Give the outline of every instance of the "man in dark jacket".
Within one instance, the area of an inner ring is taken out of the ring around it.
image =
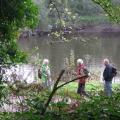
[[[112,71],[112,66],[110,64],[108,59],[104,59],[104,63],[105,67],[103,74],[103,80],[105,81],[104,88],[105,93],[107,96],[111,96],[112,94],[112,78],[113,80]]]

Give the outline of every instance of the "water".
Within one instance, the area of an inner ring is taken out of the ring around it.
[[[31,57],[32,55],[31,61],[35,61],[33,59],[38,57],[38,54],[42,59],[47,58],[50,60],[51,69],[52,73],[59,73],[61,69],[63,69],[65,66],[66,61],[69,63],[76,65],[76,61],[78,58],[82,58],[84,61],[87,67],[93,72],[100,72],[101,75],[103,68],[102,62],[104,58],[106,58],[110,59],[111,63],[115,65],[117,68],[119,73],[120,63],[120,56],[119,52],[120,44],[120,34],[118,33],[113,32],[111,33],[105,32],[107,33],[83,33],[67,37],[68,41],[68,42],[59,41],[53,40],[51,41],[52,38],[45,36],[47,37],[44,37],[34,36],[25,40],[23,39],[19,41],[19,44],[22,49],[28,52],[28,53],[32,53]],[[34,52],[33,53],[32,52],[35,47],[38,47],[38,50]]]

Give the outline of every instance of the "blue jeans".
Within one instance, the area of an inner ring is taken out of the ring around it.
[[[105,93],[107,96],[111,96],[112,94],[112,81],[105,81],[104,88]]]

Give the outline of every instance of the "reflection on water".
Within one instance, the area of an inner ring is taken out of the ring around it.
[[[50,59],[51,69],[52,67],[52,72],[58,73],[65,65],[65,61],[71,62],[72,64],[76,64],[76,60],[79,58],[82,58],[85,62],[88,68],[92,71],[101,71],[103,67],[102,64],[102,60],[105,58],[109,58],[113,64],[115,64],[116,65],[119,71],[120,65],[120,56],[119,52],[120,44],[120,35],[117,33],[101,33],[91,34],[83,33],[76,36],[75,35],[68,38],[69,40],[69,42],[59,42],[55,41],[49,42],[51,41],[49,37],[43,37],[37,38],[39,37],[33,37],[27,40],[20,40],[19,43],[21,47],[22,48],[30,53],[36,46],[40,49],[32,55],[35,56],[36,56],[38,52],[42,59],[43,58],[47,58]]]

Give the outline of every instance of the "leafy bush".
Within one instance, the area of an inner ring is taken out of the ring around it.
[[[90,119],[94,120],[93,119],[97,120],[101,119],[110,120],[114,120],[112,119],[116,120],[120,118],[120,91],[118,90],[112,97],[100,96],[93,96],[90,101],[82,103],[78,110],[78,116],[82,116],[80,117],[86,119]]]

